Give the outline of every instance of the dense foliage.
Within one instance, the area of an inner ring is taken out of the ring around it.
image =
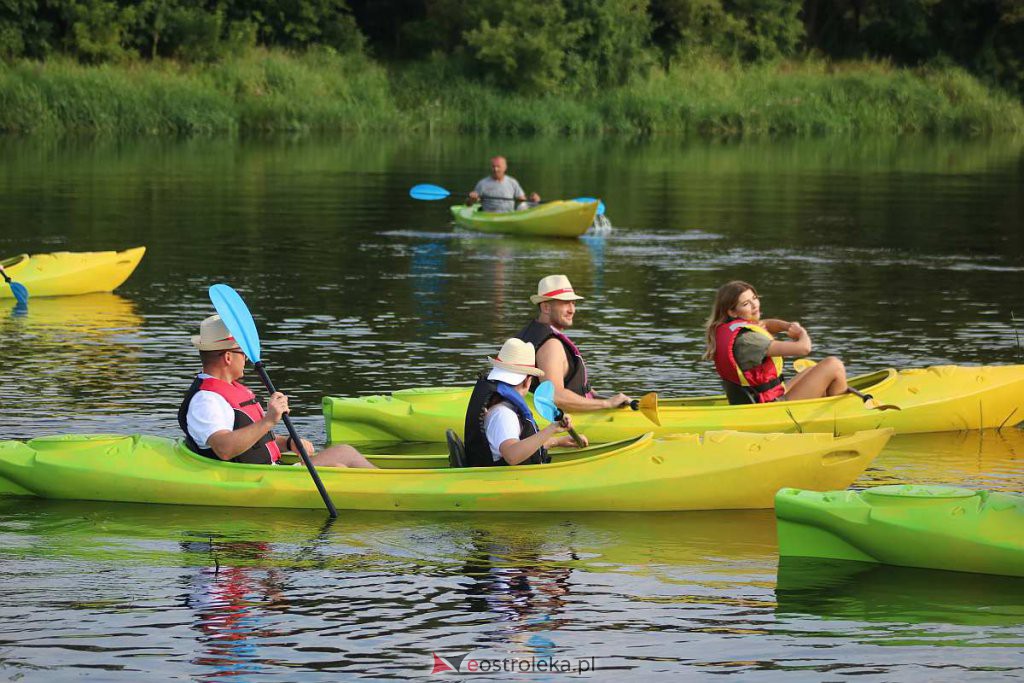
[[[645,79],[654,64],[665,70],[684,68],[693,59],[715,58],[737,63],[754,63],[813,55],[830,59],[881,59],[905,66],[957,64],[988,81],[1024,96],[1024,0],[551,0],[505,0],[497,4],[461,0],[67,0],[0,0],[0,59],[44,59],[57,55],[90,64],[161,58],[208,64],[251,47],[277,47],[302,50],[318,45],[343,53],[364,52],[388,62],[442,60],[456,73],[505,91],[550,90],[583,93]]]

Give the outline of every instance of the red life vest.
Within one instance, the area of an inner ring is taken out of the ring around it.
[[[741,319],[734,319],[721,324],[716,328],[715,351],[714,361],[717,372],[723,380],[747,388],[755,396],[757,404],[770,402],[784,395],[785,387],[783,380],[783,358],[767,356],[762,363],[746,371],[741,370],[734,356],[733,345],[740,333],[746,330],[774,339],[768,331],[758,324]]]
[[[265,412],[253,393],[243,385],[237,382],[229,383],[213,377],[201,378],[197,377],[188,390],[179,412],[179,423],[186,436],[186,443],[191,450],[208,457],[218,458],[212,449],[200,449],[187,430],[187,417],[188,406],[193,396],[199,391],[209,391],[217,394],[226,400],[236,414],[233,429],[238,429],[258,421],[264,416]],[[267,464],[275,463],[280,459],[281,453],[272,432],[267,432],[246,451],[231,459],[232,462]]]

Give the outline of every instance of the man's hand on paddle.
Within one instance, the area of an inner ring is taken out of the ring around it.
[[[616,408],[630,403],[632,398],[620,392],[614,396],[602,399],[606,408]]]
[[[276,392],[268,399],[266,412],[275,425],[283,419],[283,415],[289,412],[288,400],[287,396],[280,392]]]

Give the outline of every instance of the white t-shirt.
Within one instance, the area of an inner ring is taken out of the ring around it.
[[[220,395],[214,392],[201,390],[194,395],[189,404],[186,418],[189,434],[199,448],[204,449],[209,448],[207,441],[212,434],[224,430],[233,430],[235,417],[234,411],[228,402]],[[197,376],[202,379],[212,377],[205,373],[201,373]]]
[[[513,408],[506,402],[501,402],[491,407],[484,416],[484,427],[486,436],[494,462],[498,462],[503,459],[499,449],[501,444],[510,439],[519,440],[521,429],[519,419]]]

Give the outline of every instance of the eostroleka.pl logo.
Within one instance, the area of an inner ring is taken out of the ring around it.
[[[581,676],[587,676],[596,670],[596,657],[580,658],[527,657],[488,657],[470,658],[469,653],[453,656],[442,656],[432,652],[433,662],[431,674],[453,673],[458,674],[530,673],[557,673]]]

